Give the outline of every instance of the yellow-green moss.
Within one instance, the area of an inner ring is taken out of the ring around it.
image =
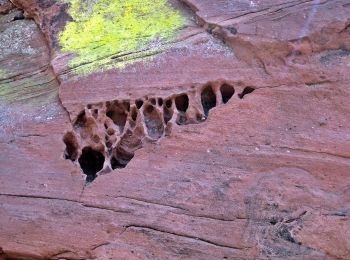
[[[84,0],[62,0],[70,4],[69,13],[74,20],[68,23],[63,32],[60,33],[59,40],[63,51],[77,54],[70,62],[70,67],[84,73],[117,66],[122,66],[115,57],[120,57],[126,54],[149,48],[153,43],[159,45],[170,40],[174,37],[176,31],[185,25],[185,19],[164,0]],[[135,54],[130,57],[136,60],[143,56],[139,54]],[[124,62],[121,64],[126,64],[131,62]]]

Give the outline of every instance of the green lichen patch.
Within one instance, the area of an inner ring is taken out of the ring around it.
[[[127,60],[137,60],[143,56],[138,51],[154,49],[157,53],[156,47],[160,47],[162,43],[170,41],[175,35],[177,30],[181,29],[186,23],[184,18],[165,0],[95,0],[91,1],[83,0],[63,0],[70,4],[69,13],[74,20],[68,23],[63,32],[60,33],[59,40],[63,51],[75,53],[75,57],[70,61],[69,66],[82,73],[86,73],[95,71],[99,69],[122,66],[121,64],[129,64],[121,57],[130,55]]]

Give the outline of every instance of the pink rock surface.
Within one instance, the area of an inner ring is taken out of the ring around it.
[[[16,29],[28,32],[29,38],[18,39],[18,45],[0,53],[0,66],[7,69],[5,76],[0,75],[1,104],[0,163],[0,259],[294,259],[349,259],[350,251],[350,124],[349,120],[350,16],[348,1],[184,1],[195,23],[181,32],[177,43],[148,62],[139,62],[124,68],[77,77],[68,70],[66,54],[61,53],[56,36],[70,17],[66,14],[67,6],[57,1],[12,1],[19,7],[15,8],[8,2],[0,0],[0,46],[9,46],[5,33]],[[12,19],[22,12],[18,8],[23,8],[26,19]]]

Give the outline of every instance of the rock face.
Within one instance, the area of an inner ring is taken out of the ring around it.
[[[0,259],[312,259],[350,259],[350,123],[348,119],[350,114],[350,3],[346,0],[251,1],[241,0],[226,1],[198,0],[169,1],[167,8],[172,8],[186,21],[173,37],[159,37],[151,44],[125,53],[119,52],[107,57],[96,56],[85,64],[75,65],[70,61],[79,54],[63,51],[60,36],[70,23],[80,18],[72,14],[72,5],[79,3],[85,22],[92,22],[95,4],[111,4],[119,2],[99,0],[88,4],[81,1],[0,0],[0,167]],[[97,39],[96,53],[103,44],[103,39]]]

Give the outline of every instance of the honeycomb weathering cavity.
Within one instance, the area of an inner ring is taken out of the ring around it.
[[[66,145],[64,157],[79,165],[86,177],[86,182],[92,182],[98,175],[110,172],[115,169],[124,168],[134,156],[135,151],[141,148],[145,141],[156,141],[170,134],[173,124],[181,125],[192,124],[203,122],[209,116],[209,110],[218,105],[225,104],[234,96],[235,92],[233,84],[218,82],[206,84],[190,91],[173,95],[168,97],[146,97],[133,100],[116,100],[87,105],[79,114],[73,123],[73,130],[66,133],[63,140]],[[248,91],[245,89],[237,96],[241,98],[245,95],[251,93],[253,88],[249,87]]]

